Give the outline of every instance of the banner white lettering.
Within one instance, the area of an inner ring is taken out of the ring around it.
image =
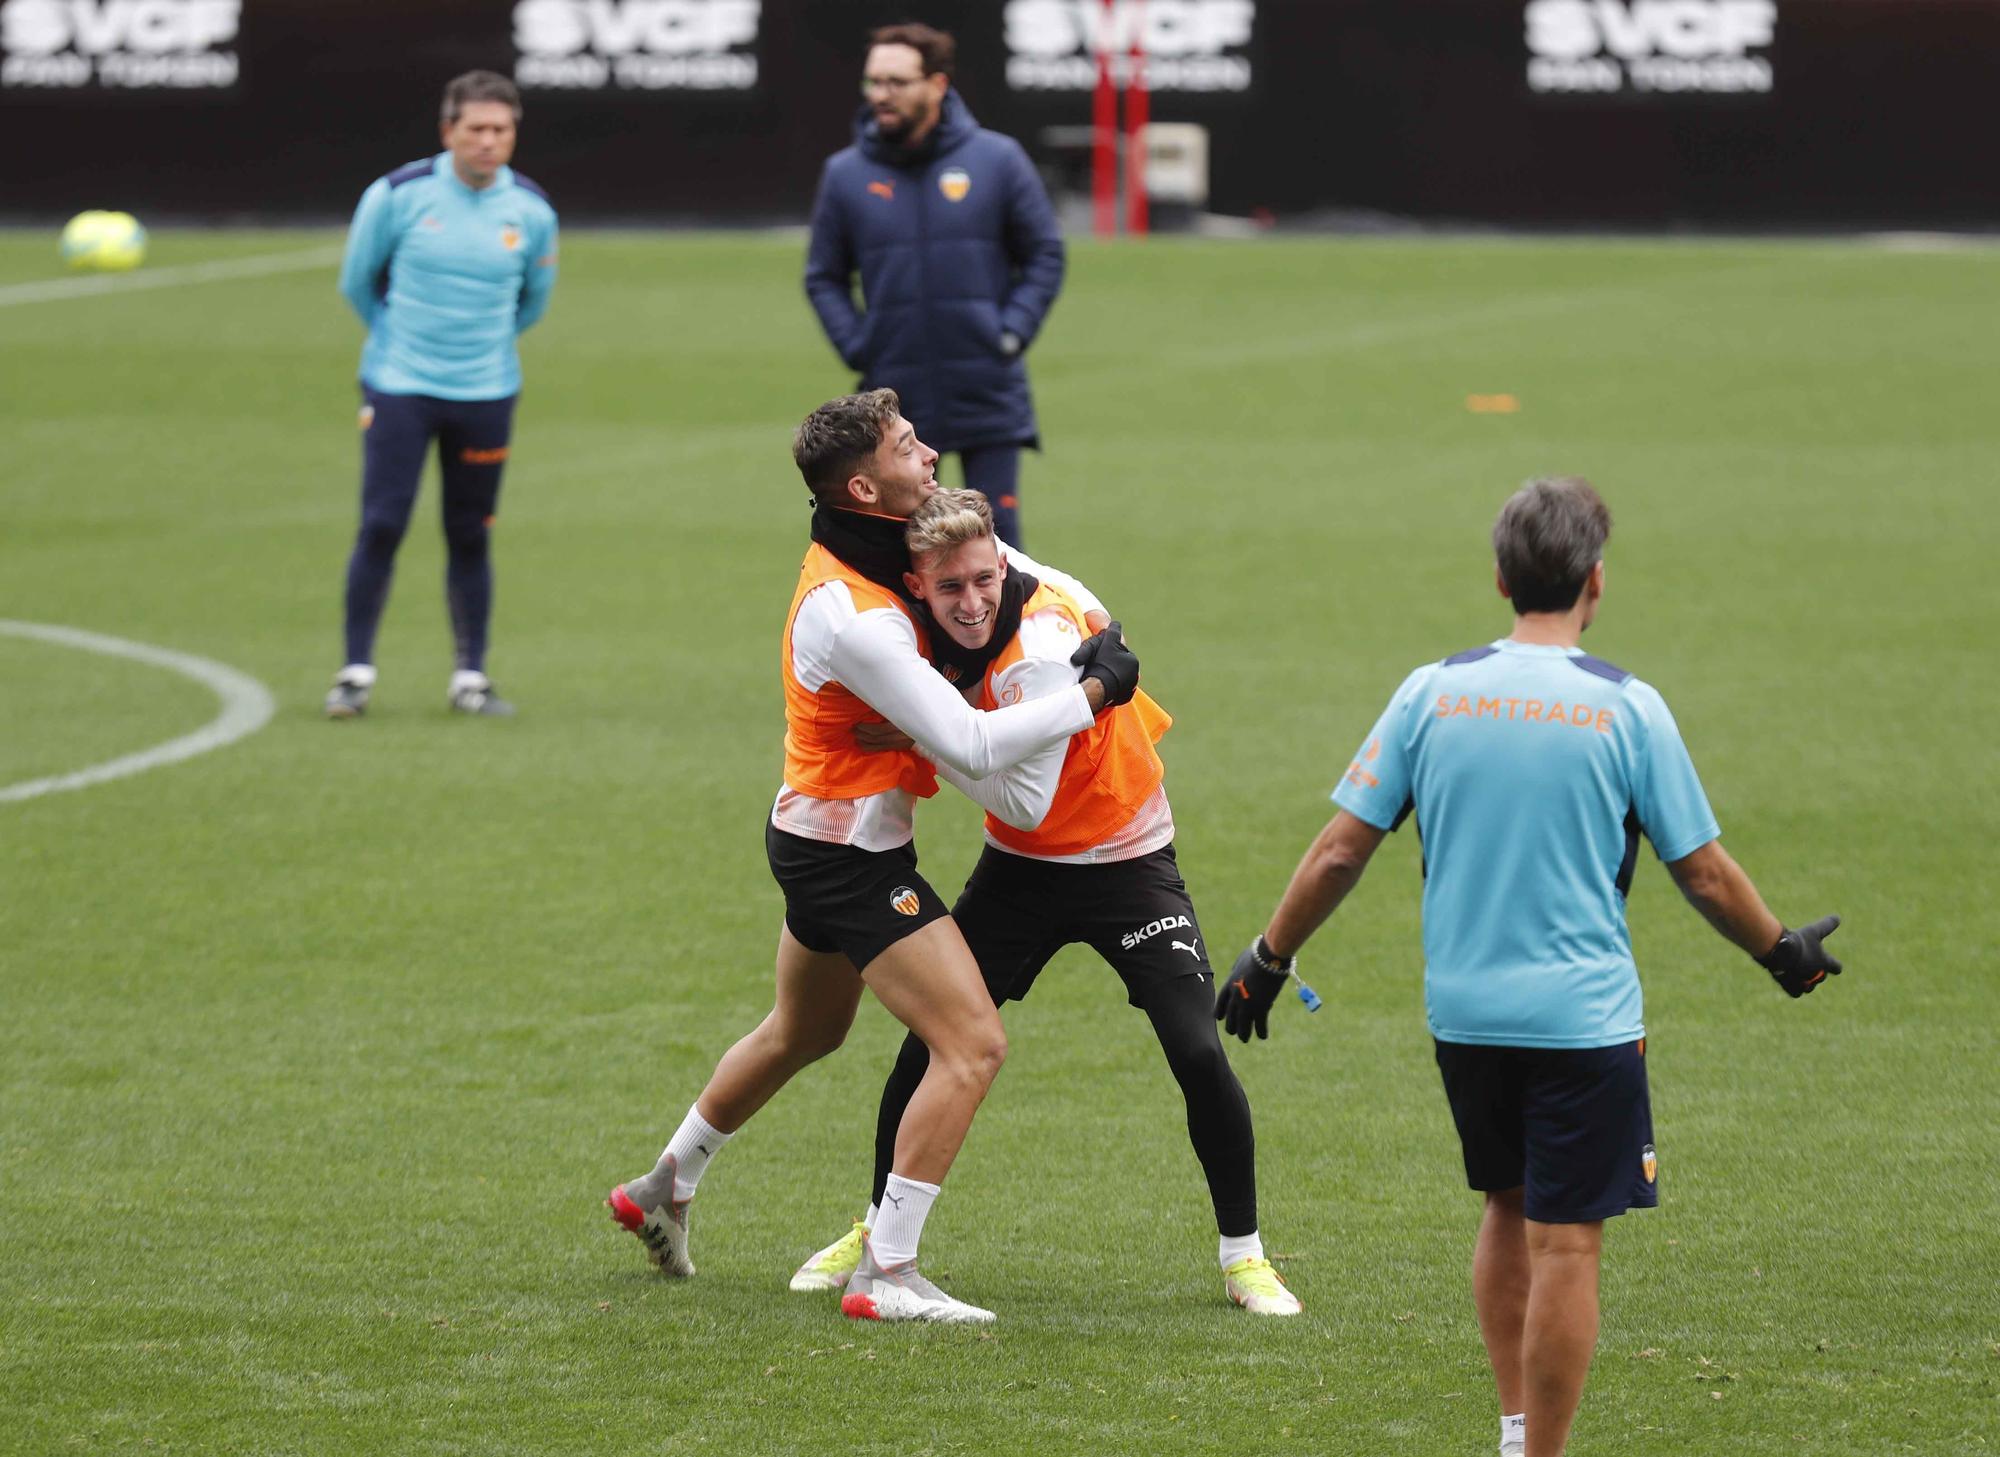
[[[133,90],[226,90],[238,84],[241,63],[232,47],[239,30],[241,0],[5,0],[0,5],[0,89],[24,91]]]
[[[757,86],[761,5],[758,0],[518,0],[513,11],[513,38],[517,53],[513,77],[525,89],[581,91],[608,90],[643,91],[748,91]]]
[[[1098,84],[1098,52],[1107,52],[1113,82],[1122,88],[1141,76],[1148,90],[1163,92],[1243,92],[1251,88],[1253,67],[1246,53],[1255,27],[1255,0],[1114,0],[1108,7],[1099,0],[1007,0],[1003,13],[1008,87],[1017,91],[1089,91]]]
[[[1528,0],[1524,14],[1529,90],[1546,95],[1644,93],[1766,94],[1773,90],[1775,71],[1767,51],[1776,40],[1777,0]]]

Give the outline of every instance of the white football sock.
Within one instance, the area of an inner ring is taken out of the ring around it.
[[[483,672],[477,670],[459,669],[454,671],[449,686],[449,692],[456,693],[467,690],[482,691],[490,689],[490,681]]]
[[[677,1162],[674,1197],[678,1200],[690,1199],[710,1160],[733,1135],[716,1129],[700,1116],[697,1105],[691,1108],[662,1156],[673,1156]]]
[[[877,1205],[872,1202],[867,1208],[861,1222],[865,1228],[871,1231],[876,1227],[879,1217],[879,1210]]]
[[[1221,1267],[1225,1270],[1245,1259],[1260,1259],[1265,1256],[1259,1233],[1254,1231],[1244,1236],[1221,1236],[1219,1243],[1219,1259]]]
[[[649,1210],[669,1201],[683,1201],[691,1197],[712,1156],[734,1135],[717,1131],[703,1119],[696,1108],[691,1108],[650,1174],[626,1184],[626,1194],[642,1209]],[[668,1158],[676,1160],[672,1188],[668,1187]]]
[[[915,1260],[925,1220],[940,1190],[939,1186],[907,1179],[892,1173],[888,1178],[881,1206],[878,1210],[879,1221],[871,1227],[870,1243],[877,1263],[885,1269]]]
[[[1504,1450],[1510,1443],[1525,1447],[1525,1414],[1501,1415],[1501,1446]]]
[[[344,666],[336,676],[336,681],[364,688],[372,687],[377,680],[377,670],[373,665],[356,663]]]

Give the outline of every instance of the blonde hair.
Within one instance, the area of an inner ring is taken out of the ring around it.
[[[968,489],[940,489],[928,498],[910,519],[905,531],[905,542],[914,568],[921,565],[925,558],[995,534],[991,505],[983,493]]]

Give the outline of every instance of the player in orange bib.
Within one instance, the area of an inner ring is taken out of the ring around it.
[[[1199,923],[1175,859],[1173,822],[1156,745],[1172,719],[1142,691],[1071,739],[1052,744],[1005,771],[977,778],[941,761],[936,771],[986,808],[986,848],[951,913],[978,961],[992,1003],[1025,997],[1044,964],[1065,944],[1088,943],[1119,973],[1132,1004],[1146,1014],[1184,1096],[1190,1137],[1208,1183],[1219,1231],[1219,1255],[1228,1296],[1256,1314],[1291,1315],[1302,1309],[1264,1255],[1257,1224],[1252,1120],[1248,1101],[1230,1066],[1212,1017],[1213,977]],[[1075,583],[1040,579],[1000,554],[988,503],[975,491],[938,491],[917,511],[905,533],[913,568],[906,585],[919,602],[934,664],[983,710],[1048,701],[1076,688],[1072,656],[1094,624]],[[935,1058],[919,1036],[910,1036],[885,1087],[879,1115],[873,1200],[852,1232],[815,1254],[793,1277],[794,1290],[857,1288],[879,1260],[879,1227],[897,1216],[896,1135]],[[893,762],[908,756],[909,741],[880,730],[868,737]],[[930,745],[918,734],[914,749],[928,754]]]
[[[843,1043],[865,984],[932,1054],[893,1139],[889,1193],[896,1215],[877,1230],[873,1274],[846,1297],[847,1313],[874,1318],[986,1323],[993,1314],[949,1296],[916,1272],[917,1245],[929,1207],[1005,1054],[1005,1034],[962,935],[917,867],[912,824],[915,800],[936,792],[934,765],[971,778],[991,776],[1095,726],[1098,712],[1129,701],[1137,688],[1138,662],[1112,633],[1080,641],[1067,691],[985,713],[971,707],[922,656],[926,638],[906,593],[905,521],[934,490],[937,454],[919,441],[889,389],[833,400],[810,415],[796,433],[793,456],[815,497],[813,532],[787,618],[779,664],[786,712],[784,780],[766,826],[767,855],[787,903],[777,951],[775,1005],[765,1020],[727,1052],[650,1173],[616,1187],[607,1200],[616,1223],[638,1235],[663,1271],[689,1276],[688,1207],[711,1157],[793,1074]],[[926,754],[863,752],[855,726],[885,719],[925,746]],[[1022,568],[1069,581],[1021,556]]]

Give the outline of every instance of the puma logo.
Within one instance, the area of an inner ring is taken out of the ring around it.
[[[898,1196],[885,1192],[884,1199],[893,1204],[899,1209],[901,1204],[906,1196]]]
[[[1191,955],[1199,959],[1198,943],[1200,938],[1196,938],[1195,944],[1189,944],[1174,940],[1170,943],[1172,949],[1185,950]]]

